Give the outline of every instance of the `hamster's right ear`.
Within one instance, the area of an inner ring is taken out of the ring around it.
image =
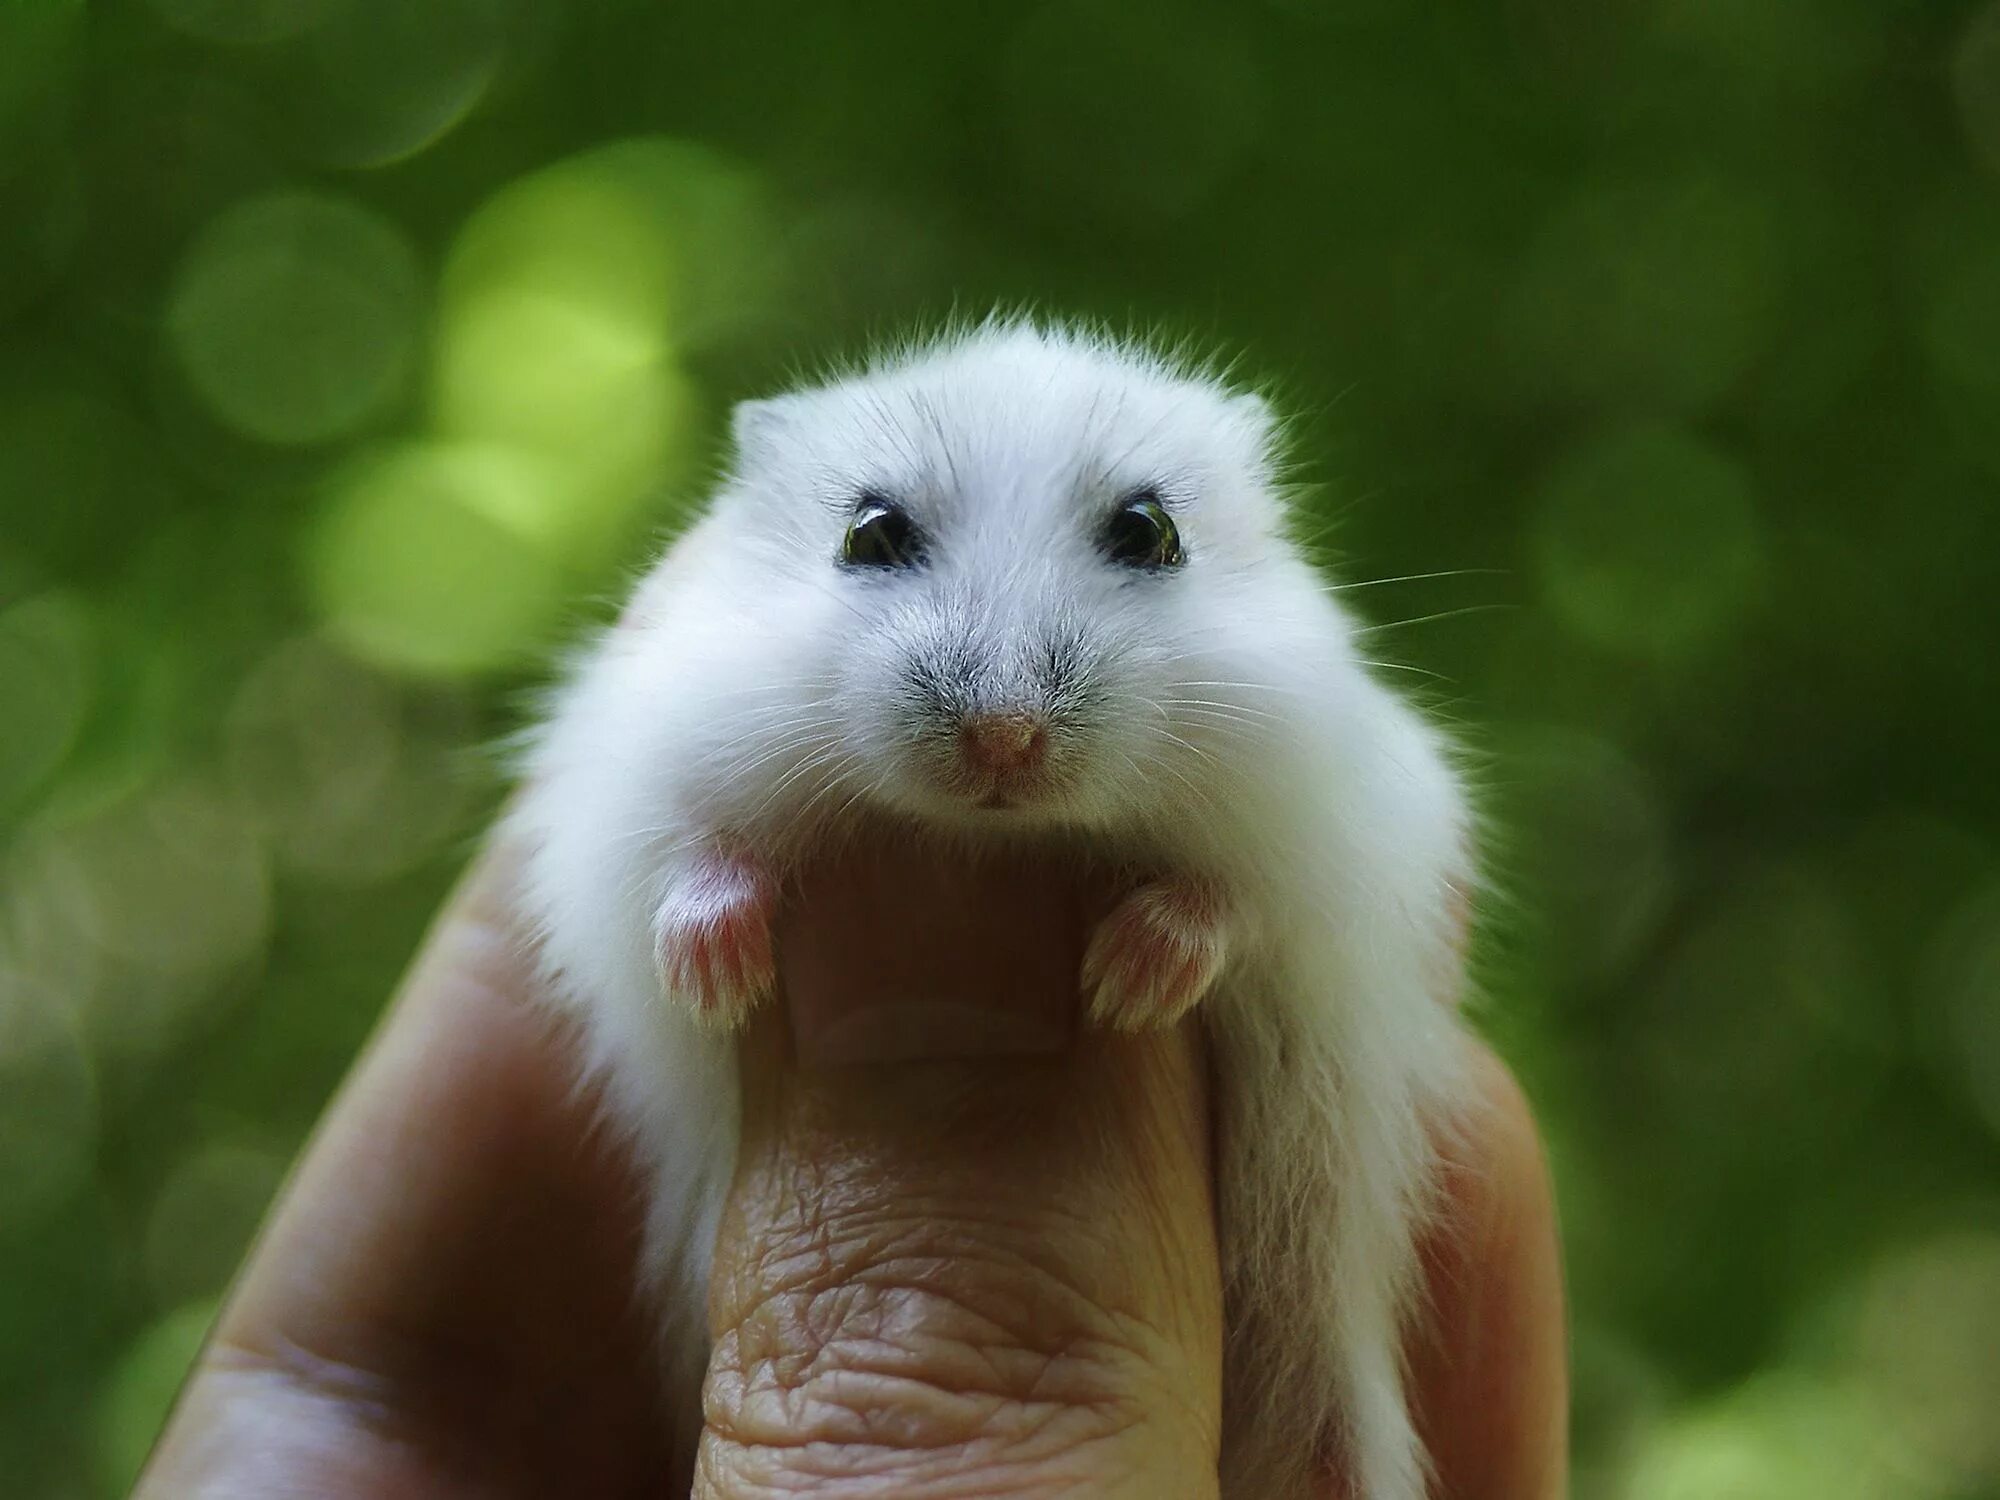
[[[1226,403],[1229,413],[1254,449],[1267,455],[1275,449],[1283,439],[1281,422],[1269,401],[1261,394],[1254,392],[1241,392],[1231,396]]]
[[[796,423],[800,402],[794,395],[739,401],[733,409],[731,420],[732,441],[739,466],[755,465],[765,461]]]
[[[1241,447],[1239,451],[1250,470],[1258,476],[1260,482],[1267,482],[1281,465],[1285,434],[1282,420],[1273,407],[1260,393],[1242,392],[1228,397],[1226,408]]]

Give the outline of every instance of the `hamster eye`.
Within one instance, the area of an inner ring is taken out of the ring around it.
[[[1103,535],[1103,547],[1109,559],[1124,566],[1141,569],[1156,569],[1178,566],[1184,558],[1178,531],[1156,492],[1148,489],[1136,493],[1110,518]]]
[[[847,566],[878,568],[905,567],[921,559],[921,537],[914,523],[902,509],[879,497],[867,496],[860,502],[843,538],[841,560]]]

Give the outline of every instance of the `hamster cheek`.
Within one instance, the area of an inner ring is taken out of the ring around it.
[[[775,964],[772,934],[776,885],[766,868],[749,856],[710,848],[699,851],[671,875],[653,921],[654,954],[661,983],[669,1001],[689,1006],[698,1022],[721,1031],[735,1028],[775,986]]]
[[[1095,1024],[1131,1032],[1171,1024],[1202,998],[1220,974],[1227,956],[1229,913],[1218,891],[1193,878],[1151,882],[1132,892],[1101,921],[1088,946],[1082,969],[1082,986],[1088,998],[1088,1015]]]

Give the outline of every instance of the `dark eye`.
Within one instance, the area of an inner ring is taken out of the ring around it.
[[[1103,536],[1103,548],[1110,560],[1132,568],[1153,569],[1177,566],[1184,558],[1176,527],[1156,493],[1147,490],[1136,493],[1111,517]]]
[[[907,566],[919,560],[921,552],[921,537],[914,523],[904,510],[885,500],[869,496],[858,505],[843,540],[841,558],[848,567],[894,568]]]

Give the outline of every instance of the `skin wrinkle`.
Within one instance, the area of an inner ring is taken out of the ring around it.
[[[820,1299],[809,1297],[804,1318],[817,1349],[802,1373],[807,1380],[829,1368],[871,1368],[886,1373],[896,1354],[907,1352],[892,1330],[915,1317],[915,1303],[929,1295],[920,1282],[895,1280],[892,1271],[889,1281],[871,1281],[871,1297],[850,1300],[845,1325],[820,1334],[811,1310]],[[1022,1351],[1023,1340],[992,1319],[962,1304],[958,1305],[970,1324],[954,1345],[983,1360],[994,1378],[983,1384],[975,1380],[976,1370],[955,1381],[941,1377],[933,1383],[961,1393],[1026,1394],[1024,1382],[1008,1379],[1001,1368],[1008,1349]],[[870,1362],[867,1357],[872,1348],[887,1357],[881,1365]],[[836,1360],[828,1357],[832,1350],[853,1351]]]
[[[796,1392],[825,1377],[864,1372],[899,1378],[898,1361],[927,1370],[926,1383],[953,1394],[982,1394],[1023,1401],[1052,1397],[1072,1402],[1095,1399],[1086,1388],[1070,1389],[1056,1375],[1068,1363],[1085,1370],[1113,1364],[1103,1353],[1120,1352],[1142,1365],[1169,1355],[1167,1338],[1132,1315],[1114,1313],[1031,1266],[967,1252],[943,1261],[872,1261],[852,1270],[841,1264],[825,1267],[826,1280],[764,1289],[740,1314],[734,1331],[738,1353],[746,1343],[773,1387]],[[914,1349],[894,1332],[899,1325],[928,1325],[909,1304],[935,1298],[952,1317],[952,1337]],[[931,1289],[940,1268],[987,1273],[978,1283],[979,1299],[953,1300]],[[1092,1319],[1095,1313],[1113,1336],[1066,1333]],[[996,1377],[982,1385],[956,1356],[963,1354]],[[1034,1318],[1038,1292],[1048,1290],[1053,1313]],[[1023,1366],[1026,1373],[1007,1374],[1007,1367]]]
[[[793,1404],[772,1414],[769,1427],[755,1420],[736,1425],[718,1421],[714,1408],[702,1466],[713,1477],[727,1479],[717,1492],[740,1496],[744,1479],[786,1490],[828,1480],[856,1480],[859,1495],[908,1494],[949,1493],[1039,1495],[1062,1492],[1068,1484],[1053,1484],[1067,1467],[1100,1480],[1120,1461],[1116,1445],[1145,1423],[1146,1408],[1140,1399],[1110,1407],[1062,1401],[1022,1402],[1001,1398],[972,1401],[934,1400],[939,1390],[927,1379],[823,1381],[810,1404]],[[870,1418],[870,1408],[889,1415]],[[1088,1493],[1114,1493],[1094,1486]]]
[[[1080,1383],[1057,1379],[1058,1372],[1112,1366],[1120,1354],[1144,1362],[1159,1355],[1160,1336],[1138,1341],[1059,1336],[1048,1348],[1036,1347],[972,1308],[916,1286],[885,1288],[867,1305],[855,1310],[839,1332],[820,1335],[814,1311],[818,1298],[808,1296],[802,1309],[779,1312],[766,1303],[761,1317],[783,1326],[772,1352],[754,1351],[760,1368],[772,1374],[767,1389],[796,1393],[819,1379],[866,1373],[888,1379],[906,1378],[909,1365],[923,1370],[925,1383],[949,1394],[1027,1401],[1039,1399],[1090,1399]],[[943,1340],[927,1329],[939,1313],[952,1320],[953,1336]],[[898,1328],[917,1329],[915,1340],[897,1335]]]
[[[873,1204],[879,1185],[864,1170],[846,1179],[832,1179],[815,1156],[798,1185],[775,1193],[779,1206],[766,1229],[767,1240],[749,1248],[755,1279],[774,1292],[793,1290],[811,1280],[812,1272],[791,1270],[796,1265],[810,1266],[826,1277],[864,1284],[876,1278],[898,1279],[904,1250],[939,1267],[970,1267],[989,1262],[1005,1273],[1026,1272],[1039,1279],[1038,1296],[1053,1288],[1084,1305],[1115,1315],[1129,1310],[1103,1301],[1104,1289],[1079,1287],[1068,1274],[1079,1247],[1100,1256],[1119,1252],[1100,1214],[1049,1202],[1036,1204],[1033,1218],[1024,1220],[1018,1205],[919,1193]],[[1164,1217],[1169,1207],[1143,1176],[1126,1186],[1141,1197],[1141,1218]],[[820,1143],[805,1143],[801,1151],[819,1150]]]
[[[978,1459],[958,1461],[948,1468],[936,1465],[919,1468],[905,1463],[883,1473],[857,1472],[845,1460],[822,1469],[804,1457],[785,1470],[768,1472],[722,1472],[705,1464],[697,1478],[696,1494],[707,1494],[711,1485],[725,1482],[735,1500],[806,1495],[862,1500],[888,1495],[917,1500],[956,1500],[960,1497],[1076,1496],[1078,1500],[1098,1500],[1105,1496],[1152,1496],[1159,1492],[1148,1488],[1145,1474],[1111,1454],[1100,1459],[1093,1451],[1067,1462],[1052,1458],[1032,1490],[1022,1488],[1017,1473]]]
[[[710,1304],[713,1346],[696,1495],[731,1499],[761,1494],[1170,1496],[1212,1494],[1220,1433],[1220,1274],[1214,1247],[1202,1050],[1189,1032],[1130,1044],[1088,1039],[1071,1055],[871,1070],[798,1068],[779,1022],[755,1026],[745,1044],[744,1148],[721,1232]]]

